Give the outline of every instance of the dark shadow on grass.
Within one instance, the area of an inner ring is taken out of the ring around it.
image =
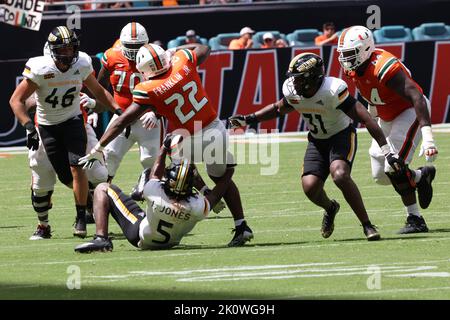
[[[335,242],[346,242],[357,241],[374,242],[382,241],[399,240],[407,240],[422,239],[431,238],[429,237],[423,236],[419,236],[403,235],[405,236],[401,236],[385,237],[381,236],[381,239],[377,241],[368,241],[364,238],[354,238],[344,239],[332,240]]]
[[[8,229],[23,228],[28,226],[0,226],[0,229]]]
[[[429,230],[429,233],[446,233],[450,232],[450,228],[443,228],[441,229],[433,229]]]

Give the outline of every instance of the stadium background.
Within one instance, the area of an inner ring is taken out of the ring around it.
[[[364,24],[371,14],[366,12],[368,5],[378,5],[381,9],[381,25],[403,25],[412,28],[426,22],[449,22],[450,1],[437,0],[411,1],[384,1],[322,1],[266,2],[220,6],[203,6],[155,7],[143,9],[85,12],[81,16],[81,49],[91,55],[102,52],[111,46],[125,24],[132,20],[142,23],[147,29],[151,41],[160,40],[165,44],[170,40],[183,34],[187,29],[195,29],[201,37],[210,38],[220,33],[237,32],[244,26],[251,26],[255,31],[276,30],[286,34],[301,28],[321,28],[321,23],[333,20],[339,30],[353,24]],[[200,67],[208,94],[218,107],[221,120],[235,113],[249,113],[282,97],[281,91],[285,70],[292,56],[303,50],[314,51],[324,57],[329,75],[342,77],[336,53],[333,47],[313,48],[291,48],[263,50],[220,51],[214,52],[208,61]],[[0,48],[0,65],[2,72],[2,89],[0,93],[0,101],[4,107],[0,109],[0,146],[24,145],[24,130],[16,121],[8,105],[9,98],[20,78],[24,64],[29,57],[40,55],[47,35],[54,26],[66,24],[68,15],[61,11],[46,12],[39,32],[22,29],[0,23],[0,32],[3,44]],[[432,123],[450,122],[448,113],[450,88],[449,76],[450,72],[450,41],[415,41],[406,43],[389,44],[389,50],[401,57],[432,103]],[[300,115],[294,113],[283,119],[265,123],[259,128],[286,131],[304,130]],[[94,66],[98,72],[99,60],[94,58]],[[354,87],[350,85],[351,91],[356,94]],[[262,79],[258,83],[259,73]],[[101,125],[97,131],[103,131]]]

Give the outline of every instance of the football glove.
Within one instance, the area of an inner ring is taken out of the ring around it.
[[[241,127],[243,127],[250,124],[257,123],[258,121],[255,114],[245,115],[246,116],[242,115],[236,114],[238,115],[233,116],[228,119],[230,126],[231,129],[235,129]]]
[[[150,112],[146,112],[140,119],[142,121],[142,125],[145,129],[150,130],[156,127],[157,125],[158,119],[156,115],[153,111],[148,111]]]
[[[80,104],[83,108],[88,109],[94,109],[96,106],[96,100],[91,98],[86,94],[82,92],[80,92]]]
[[[34,125],[30,120],[25,126],[27,133],[27,148],[34,151],[35,149],[36,151],[39,147],[39,136],[35,126]]]
[[[386,160],[391,167],[395,172],[400,172],[406,168],[404,161],[397,153],[393,152],[388,144],[381,146],[381,150],[386,159]]]
[[[226,208],[225,202],[221,199],[216,204],[211,210],[217,214],[219,214],[222,210]],[[208,188],[207,188],[203,191],[203,195],[205,196],[211,192],[213,191]]]
[[[83,157],[79,159],[78,164],[83,165],[83,169],[91,169],[95,161],[99,161],[102,165],[105,165],[105,160],[103,152],[104,147],[101,146],[100,143],[96,143],[98,144],[90,151],[90,153]]]
[[[92,113],[88,115],[87,119],[87,123],[91,125],[94,128],[96,128],[98,123],[98,114],[96,112],[92,112]]]
[[[420,150],[419,155],[420,156],[424,155],[427,162],[432,162],[436,159],[438,152],[437,148],[435,144],[430,126],[425,126],[421,128],[422,136],[422,142]]]

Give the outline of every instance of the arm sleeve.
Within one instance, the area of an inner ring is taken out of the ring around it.
[[[335,108],[341,110],[345,113],[347,114],[351,107],[356,103],[356,99],[352,96],[349,93],[347,97],[341,104],[340,104]]]

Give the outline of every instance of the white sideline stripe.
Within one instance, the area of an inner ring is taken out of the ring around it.
[[[336,262],[332,263],[311,263],[279,265],[260,265],[224,267],[220,268],[196,269],[188,269],[172,271],[130,271],[125,274],[117,274],[85,277],[91,279],[119,281],[133,277],[160,276],[166,276],[170,277],[185,276],[175,280],[180,282],[213,281],[228,281],[251,280],[261,279],[266,280],[270,280],[294,278],[307,278],[337,276],[368,275],[372,273],[368,268],[374,264],[354,265],[342,266],[343,262]],[[416,265],[422,262],[402,262],[376,264],[380,269],[380,273],[395,273],[391,276],[401,273],[419,271],[434,270],[438,268],[437,266],[427,265]],[[442,277],[447,272],[417,272],[408,274],[425,274],[429,277],[435,275]],[[450,262],[446,260],[424,261],[424,263],[439,262]],[[200,276],[194,276],[199,273],[203,274]],[[185,277],[190,275],[194,277]]]
[[[370,290],[354,292],[354,291],[334,293],[336,292],[327,293],[315,294],[310,294],[306,293],[306,291],[304,295],[296,295],[280,297],[278,296],[272,298],[268,298],[269,300],[274,299],[285,300],[290,299],[294,299],[305,298],[305,295],[315,297],[341,296],[355,295],[376,294],[391,293],[410,292],[414,292],[418,291],[420,292],[425,291],[446,290],[450,290],[450,286],[446,286],[444,287],[440,287],[418,288],[410,288],[392,289],[382,290],[384,289],[376,290]]]
[[[263,134],[261,133],[247,133],[240,135],[230,135],[229,138],[230,142],[236,140],[261,138],[268,137],[268,138],[275,137],[280,138],[297,137],[306,137],[308,133],[307,131],[292,132],[270,133]],[[24,146],[19,147],[0,147],[0,153],[21,154],[28,154],[28,149]],[[432,124],[433,132],[437,132],[446,133],[450,132],[450,124],[443,123],[445,124]],[[357,133],[367,133],[367,128],[357,128]],[[134,148],[130,151],[138,151],[138,148]]]
[[[387,277],[450,277],[450,273],[446,272],[426,272],[422,273],[415,273],[399,275],[387,275]]]

